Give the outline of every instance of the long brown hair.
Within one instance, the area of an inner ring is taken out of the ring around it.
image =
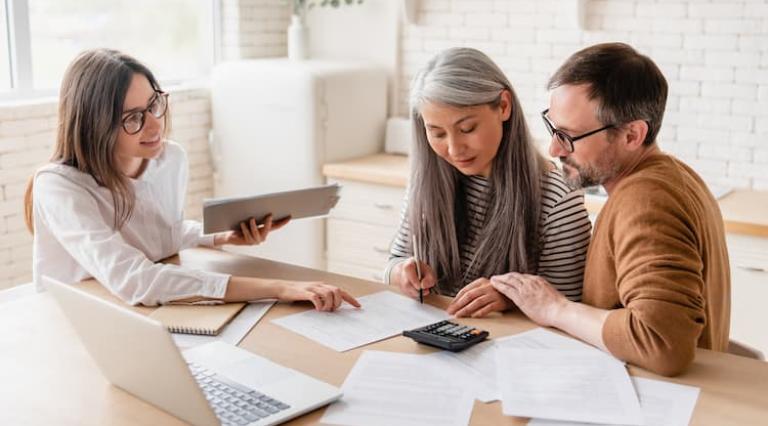
[[[510,83],[501,70],[488,56],[477,50],[468,48],[451,48],[434,56],[414,79],[410,101],[415,143],[413,148],[408,218],[411,230],[421,243],[419,257],[435,268],[438,278],[438,289],[441,294],[452,294],[465,283],[471,270],[485,277],[512,271],[532,273],[536,271],[538,260],[538,231],[541,193],[540,179],[547,162],[534,146],[526,123],[521,105]],[[504,90],[511,92],[511,116],[503,124],[502,140],[492,164],[489,180],[492,197],[477,249],[470,265],[462,275],[461,266],[460,244],[466,232],[465,223],[466,196],[460,183],[461,173],[447,162],[438,157],[429,145],[423,118],[420,111],[424,102],[435,102],[460,107],[487,105],[498,109],[501,95]]]
[[[62,80],[59,97],[57,138],[51,162],[67,165],[92,176],[97,183],[111,192],[115,212],[113,226],[118,231],[131,216],[135,205],[135,195],[130,181],[119,169],[115,155],[115,148],[120,127],[124,101],[134,74],[144,75],[156,91],[160,91],[160,86],[150,70],[134,58],[118,51],[109,49],[92,49],[79,54],[68,67]],[[30,179],[25,194],[25,221],[30,232],[34,234],[33,207],[34,174]],[[164,131],[168,131],[167,121],[170,114],[165,114],[166,125]]]

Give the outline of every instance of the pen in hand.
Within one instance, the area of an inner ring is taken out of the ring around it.
[[[418,253],[418,246],[416,242],[416,238],[415,234],[411,234],[413,255],[416,267],[417,278],[419,282],[419,302],[423,305],[423,290],[422,277],[419,258]]]

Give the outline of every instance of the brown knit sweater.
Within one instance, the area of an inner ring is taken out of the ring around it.
[[[659,374],[674,375],[683,372],[694,358],[696,346],[724,352],[728,346],[730,321],[730,282],[729,263],[721,214],[717,203],[698,175],[683,163],[660,152],[648,157],[616,185],[598,218],[587,257],[584,284],[583,302],[602,309],[612,309],[602,331],[603,340],[609,351],[616,357]]]

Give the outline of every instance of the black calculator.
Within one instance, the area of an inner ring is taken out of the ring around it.
[[[412,330],[403,331],[403,335],[409,337],[418,342],[454,352],[460,351],[481,342],[489,336],[489,332],[445,320]]]

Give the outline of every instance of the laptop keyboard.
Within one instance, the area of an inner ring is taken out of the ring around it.
[[[224,425],[245,425],[262,419],[291,407],[266,395],[243,386],[194,363],[189,363],[190,370],[200,386],[211,407]]]

